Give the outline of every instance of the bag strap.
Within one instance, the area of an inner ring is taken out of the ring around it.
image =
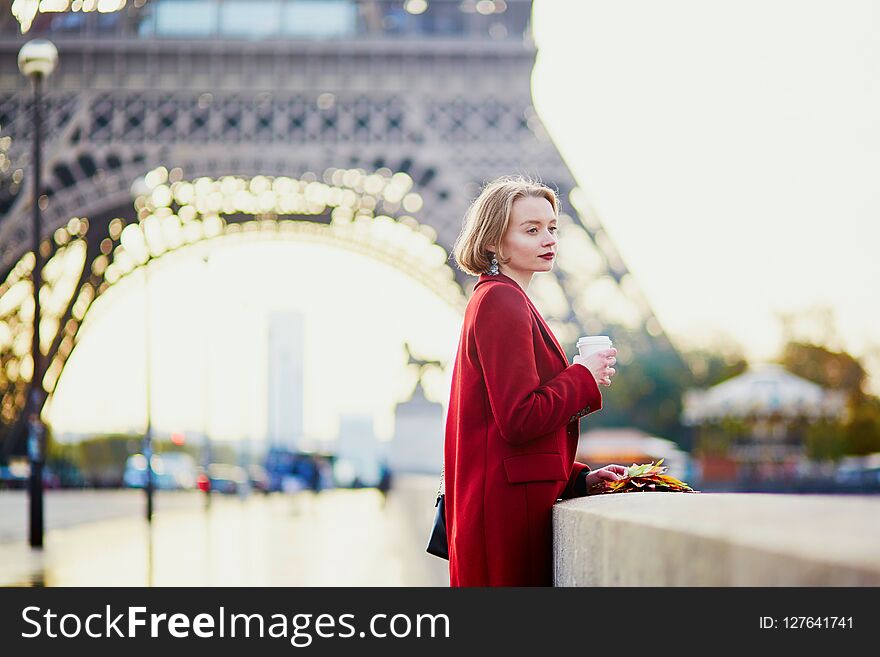
[[[437,495],[438,498],[445,495],[445,463],[441,467],[440,483],[438,488]]]

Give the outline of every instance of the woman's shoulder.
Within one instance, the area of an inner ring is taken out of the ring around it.
[[[468,303],[469,309],[474,315],[478,314],[482,315],[500,313],[512,314],[519,312],[528,312],[528,304],[524,294],[517,286],[500,281],[481,281]]]

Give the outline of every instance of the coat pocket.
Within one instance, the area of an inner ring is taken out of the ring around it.
[[[568,481],[568,476],[564,467],[561,455],[557,453],[537,453],[513,456],[503,459],[504,469],[509,483],[518,483],[542,481]]]

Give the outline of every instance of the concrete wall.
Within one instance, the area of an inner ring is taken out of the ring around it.
[[[553,511],[554,553],[554,582],[556,586],[880,586],[880,496],[731,494],[641,492],[598,495],[558,503]]]

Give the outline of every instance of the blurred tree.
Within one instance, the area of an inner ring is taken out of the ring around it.
[[[79,465],[79,453],[78,444],[64,443],[50,439],[47,444],[47,453],[46,462],[49,469],[59,477],[59,482],[62,487],[80,487],[86,484]]]
[[[636,427],[648,433],[673,440],[684,449],[690,450],[693,442],[691,429],[682,425],[680,420],[684,392],[690,388],[711,386],[744,371],[746,364],[744,358],[734,350],[727,349],[727,354],[704,349],[681,353],[670,348],[662,349],[621,327],[610,327],[608,332],[619,351],[618,355],[617,374],[610,389],[602,388],[603,408],[601,412],[588,417],[583,426],[584,430],[602,427]]]
[[[823,419],[810,424],[805,431],[805,445],[808,458],[818,461],[832,460],[837,461],[845,454],[846,450],[843,429],[843,425],[839,422],[827,419]]]
[[[129,455],[140,451],[141,440],[139,436],[123,434],[108,434],[93,437],[82,441],[74,446],[75,462],[80,469],[85,479],[90,485],[102,487],[114,487],[122,485],[125,463]]]
[[[814,382],[828,389],[841,391],[845,393],[850,404],[855,406],[863,402],[866,396],[864,389],[867,373],[860,361],[849,353],[833,351],[824,346],[794,341],[786,344],[783,350],[782,364],[789,372]]]
[[[27,441],[28,429],[26,423],[20,418],[10,425],[0,425],[0,461],[0,465],[6,465],[11,458],[27,458]],[[45,430],[47,457],[55,441],[51,425],[46,425]]]
[[[855,407],[848,421],[844,427],[843,435],[846,454],[862,456],[873,453],[880,453],[880,401],[875,397],[868,397]]]
[[[791,372],[829,389],[843,392],[847,398],[848,415],[842,424],[829,422],[815,423],[808,435],[808,450],[812,444],[818,458],[829,458],[838,459],[843,455],[864,455],[880,451],[880,400],[864,391],[867,378],[866,370],[859,359],[844,351],[834,351],[826,346],[795,341],[789,341],[783,351],[782,364]]]

